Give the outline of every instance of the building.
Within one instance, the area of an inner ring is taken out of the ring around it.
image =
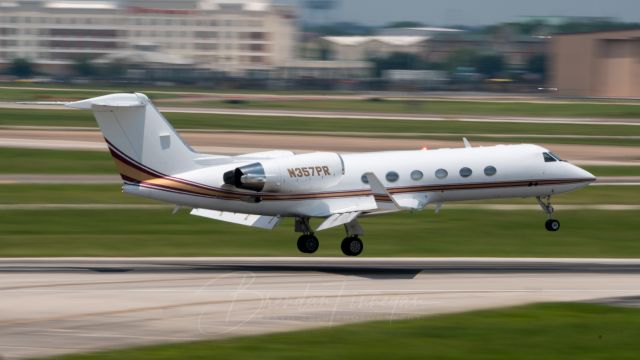
[[[386,36],[422,36],[431,37],[438,34],[446,33],[450,33],[463,32],[464,30],[457,29],[453,28],[435,27],[411,27],[409,28],[384,28],[377,31],[377,35]]]
[[[162,52],[188,59],[201,67],[233,74],[245,74],[252,71],[266,71],[287,65],[294,57],[296,36],[295,15],[292,7],[272,5],[268,0],[124,0],[98,1],[34,0],[10,1],[0,0],[0,66],[18,58],[27,58],[34,62],[44,71],[56,72],[79,59],[90,60],[120,53],[141,44],[155,44]]]
[[[562,96],[634,98],[640,98],[640,29],[632,30],[555,35],[551,41],[550,58],[551,75],[550,80],[550,86],[558,89],[558,94]]]
[[[374,58],[383,57],[387,57],[393,53],[410,53],[418,55],[422,53],[426,42],[430,38],[423,36],[327,36],[322,38],[320,47],[327,50],[329,60],[348,61],[366,61]]]

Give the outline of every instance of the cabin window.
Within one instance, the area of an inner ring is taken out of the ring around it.
[[[422,171],[416,170],[414,170],[411,174],[411,179],[415,181],[418,181],[422,179],[424,175]]]
[[[462,177],[466,178],[472,175],[472,170],[470,168],[466,167],[463,168],[459,171],[461,172],[459,172]]]
[[[548,153],[543,153],[544,161],[547,162],[555,162],[558,160]]]
[[[391,171],[386,174],[386,180],[389,182],[394,182],[398,181],[399,177],[399,175],[398,173],[394,171]]]
[[[445,179],[448,175],[448,174],[447,170],[443,169],[439,169],[435,172],[435,176],[439,179]]]
[[[368,178],[367,178],[366,174],[364,174],[361,176],[361,180],[364,184],[368,184],[369,182]]]
[[[484,170],[484,174],[487,176],[493,176],[497,173],[497,169],[493,166],[487,166]]]

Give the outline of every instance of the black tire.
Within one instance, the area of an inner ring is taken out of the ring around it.
[[[556,232],[560,230],[560,223],[558,220],[552,219],[550,219],[545,222],[545,226],[546,230],[552,232]]]
[[[297,242],[297,246],[300,252],[308,254],[313,254],[318,250],[319,246],[319,241],[316,236],[312,235],[303,235],[299,237]]]
[[[361,254],[364,248],[363,242],[356,236],[348,237],[343,240],[341,244],[341,249],[343,253],[347,256],[351,256],[352,257],[357,256]]]

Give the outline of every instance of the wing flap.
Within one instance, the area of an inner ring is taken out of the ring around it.
[[[336,213],[327,218],[316,230],[319,231],[325,230],[331,228],[352,222],[354,220],[362,213],[358,211],[356,212]]]
[[[247,214],[201,209],[192,209],[191,215],[203,217],[215,220],[221,221],[252,227],[271,230],[280,223],[281,218],[278,216],[274,217],[270,216]]]

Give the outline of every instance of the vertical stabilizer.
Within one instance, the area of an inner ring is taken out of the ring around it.
[[[112,94],[71,103],[66,106],[73,108],[92,110],[104,137],[108,143],[114,157],[121,157],[131,162],[158,173],[170,175],[192,170],[198,167],[195,161],[197,154],[183,141],[175,130],[144,94]]]

